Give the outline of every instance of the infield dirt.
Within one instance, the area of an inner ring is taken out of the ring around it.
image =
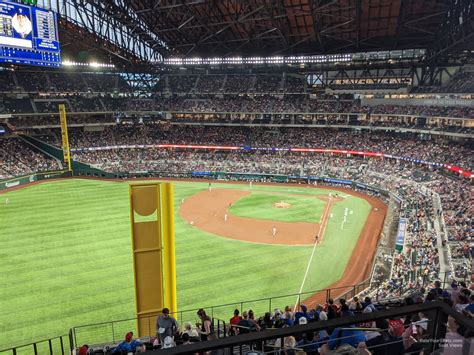
[[[192,196],[184,201],[179,211],[181,217],[196,227],[208,232],[227,238],[248,242],[257,243],[287,245],[314,245],[315,237],[321,229],[324,232],[325,227],[329,213],[324,214],[319,223],[299,222],[285,222],[241,217],[233,215],[228,211],[229,205],[250,194],[249,191],[214,188],[210,191],[203,191]],[[372,207],[357,243],[352,253],[343,275],[339,280],[327,287],[332,290],[330,297],[336,298],[353,288],[347,285],[355,285],[365,280],[369,275],[386,214],[387,207],[380,199],[347,189],[329,188],[325,186],[324,188],[343,192],[366,200]],[[329,294],[325,291],[314,294],[301,302],[311,306],[325,302]],[[325,209],[330,209],[332,204],[341,201],[341,198],[329,202],[326,197],[314,196],[327,202]],[[273,237],[272,229],[276,227],[277,233]],[[320,237],[320,243],[323,238],[324,234]],[[320,228],[321,222],[324,225]]]

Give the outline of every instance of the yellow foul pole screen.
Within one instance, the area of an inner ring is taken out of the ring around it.
[[[169,183],[148,183],[144,184],[133,184],[129,186],[130,202],[130,211],[134,273],[137,325],[139,336],[155,336],[155,318],[161,311],[165,307],[169,308],[172,313],[177,312],[176,293],[176,281],[174,243],[174,231],[173,186]]]
[[[59,108],[60,121],[61,131],[62,141],[63,159],[64,163],[66,163],[68,167],[68,170],[71,171],[70,146],[69,148],[68,133],[67,122],[65,105],[60,103]]]

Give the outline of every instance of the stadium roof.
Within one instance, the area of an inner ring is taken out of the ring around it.
[[[456,1],[445,0],[240,0],[205,1],[201,0],[129,0],[129,5],[150,30],[166,43],[171,51],[164,55],[199,56],[236,56],[302,54],[310,54],[402,49],[407,48],[428,48],[435,45],[437,31],[446,20],[448,12]]]

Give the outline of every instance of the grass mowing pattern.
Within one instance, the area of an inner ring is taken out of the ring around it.
[[[242,217],[272,220],[286,222],[311,222],[315,223],[319,222],[322,213],[325,205],[324,201],[320,200],[314,196],[293,196],[281,194],[273,194],[265,192],[253,192],[252,194],[241,198],[231,206],[230,211],[233,214]],[[281,201],[288,203],[292,206],[285,209],[272,206]]]
[[[0,349],[67,333],[68,327],[134,317],[134,298],[127,183],[75,179],[45,183],[10,192],[0,197],[0,202],[9,197],[10,205],[0,204],[0,269],[3,285],[0,289]],[[176,214],[176,236],[178,304],[181,310],[298,292],[312,247],[290,247],[273,245],[258,245],[226,239],[202,231],[186,223]],[[344,231],[340,230],[339,209],[330,220],[324,242],[317,250],[304,291],[322,289],[340,278],[371,207],[366,201],[355,197],[349,197],[336,208],[347,207],[354,210]],[[329,190],[278,186],[254,186],[252,191],[313,195],[327,193]],[[175,207],[179,207],[181,200],[207,188],[207,183],[176,182],[175,187]],[[214,310],[214,315],[226,319],[238,304]],[[110,329],[98,328],[93,341],[110,340]],[[267,301],[243,305],[247,309],[252,308],[258,313],[268,310]],[[118,338],[134,326],[133,322],[117,324],[115,331]],[[246,185],[212,184],[219,188],[242,189]],[[273,305],[282,307],[295,301],[293,296]],[[184,316],[187,320],[195,320],[195,313]]]

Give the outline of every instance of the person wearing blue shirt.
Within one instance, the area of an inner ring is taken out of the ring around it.
[[[470,304],[464,308],[464,310],[474,314],[474,295],[473,293],[470,297]]]
[[[297,324],[299,324],[299,319],[303,317],[305,317],[309,322],[310,318],[310,314],[307,312],[307,308],[304,304],[300,306],[301,310],[300,312],[296,312],[295,315],[295,319],[294,323]]]
[[[328,344],[330,350],[333,350],[339,347],[339,346],[347,344],[357,348],[358,344],[366,341],[365,336],[363,331],[354,329],[354,330],[349,329],[352,327],[347,328],[338,328],[334,329],[329,339]]]
[[[136,340],[133,339],[133,332],[130,332],[126,334],[125,339],[124,341],[120,343],[117,347],[116,346],[112,352],[112,353],[116,354],[120,354],[125,353],[134,352],[137,350],[143,350],[142,348],[142,344],[140,341]]]

